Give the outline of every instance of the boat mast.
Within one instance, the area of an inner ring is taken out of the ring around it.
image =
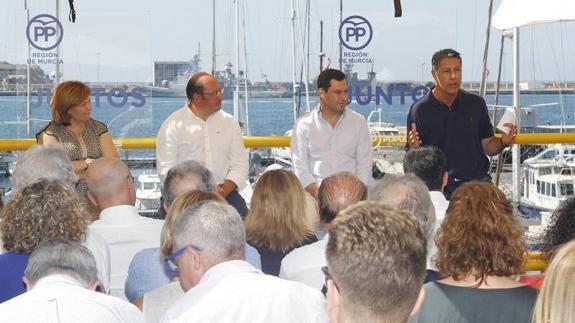
[[[342,71],[342,56],[343,54],[342,43],[340,39],[339,44],[339,70]],[[343,0],[340,0],[340,27],[343,21]]]
[[[216,0],[212,0],[212,34],[213,32],[212,39],[212,62],[211,73],[215,78],[216,72],[216,16],[215,12],[216,10]]]
[[[233,96],[233,114],[234,120],[239,121],[239,56],[240,58],[239,49],[240,45],[239,44],[239,0],[235,0],[236,8],[236,12],[235,16],[236,20],[235,39],[236,47],[236,67],[235,86],[235,90]]]
[[[485,98],[486,88],[487,68],[487,64],[489,45],[490,37],[490,33],[492,14],[493,0],[490,0],[489,3],[488,14],[488,18],[486,34],[486,38],[483,56],[482,69],[481,81],[480,86],[480,96]]]
[[[319,72],[320,74],[323,70],[323,59],[325,55],[323,51],[323,20],[320,20],[320,45],[319,60],[320,58],[319,67]]]
[[[245,2],[242,2],[242,30],[244,50],[244,94],[245,104],[244,111],[245,131],[248,136],[250,135],[249,118],[248,95],[248,62],[247,55],[246,34],[245,11]]]
[[[291,9],[292,13],[291,17],[292,37],[292,64],[293,72],[292,76],[293,92],[293,110],[294,126],[298,116],[297,111],[297,95],[299,91],[299,86],[296,80],[297,75],[296,74],[296,43],[295,24],[296,14],[294,0],[291,0]]]
[[[60,67],[60,63],[61,51],[60,49],[61,41],[56,48],[57,50],[57,57],[55,73],[55,83],[59,85],[61,77]],[[59,16],[60,9],[59,0],[56,0],[56,18],[59,22],[60,18],[60,14]],[[61,28],[56,28],[56,33],[57,39],[59,39],[61,30],[59,29]]]
[[[28,57],[26,70],[27,72],[27,98],[26,102],[27,122],[27,137],[30,138],[32,134],[31,133],[31,89],[31,73],[30,69],[31,61],[31,48],[29,40],[27,43],[27,53]],[[24,4],[26,12],[27,18],[27,25],[30,21],[30,14],[27,0],[25,0]]]
[[[513,30],[513,81],[513,103],[516,115],[516,125],[519,130],[520,128],[521,119],[520,108],[520,91],[519,87],[520,79],[519,63],[520,65],[519,48],[519,28],[515,27]],[[520,201],[520,194],[519,190],[520,180],[520,174],[519,170],[520,162],[520,148],[517,144],[512,146],[512,181],[513,187],[512,198],[515,205],[518,205]]]

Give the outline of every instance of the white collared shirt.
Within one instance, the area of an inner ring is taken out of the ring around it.
[[[313,322],[328,322],[325,298],[321,293],[303,284],[264,274],[245,261],[235,260],[219,263],[206,271],[196,286],[187,291],[185,295],[169,309],[161,322],[221,322],[253,323],[263,322],[286,323]]]
[[[246,185],[248,170],[248,159],[246,150],[243,143],[241,131],[238,122],[234,120],[232,116],[220,110],[212,114],[205,121],[196,116],[188,107],[184,106],[170,115],[162,124],[158,133],[156,151],[157,171],[163,182],[169,169],[181,162],[188,160],[194,160],[204,164],[212,172],[217,183],[222,183],[227,179],[232,181],[241,189]]]
[[[435,235],[438,231],[445,217],[445,214],[449,205],[449,201],[447,201],[443,193],[439,191],[430,191],[429,194],[436,213],[436,219],[434,228],[433,241],[427,258],[427,268],[432,269],[437,271],[437,269],[433,262],[432,258],[436,255],[438,250],[434,240]]]
[[[297,248],[292,251],[283,258],[281,264],[279,277],[285,279],[301,282],[321,292],[325,282],[325,277],[321,269],[322,266],[327,266],[325,252],[329,236],[327,233],[321,240],[314,243]]]
[[[86,323],[133,323],[142,322],[141,312],[133,305],[127,302],[111,296],[84,288],[77,280],[65,275],[54,274],[44,277],[37,281],[33,289],[12,299],[0,304],[0,323],[26,322],[31,323],[75,323],[79,322]]]
[[[125,299],[124,290],[124,283],[127,275],[130,262],[135,254],[141,250],[147,248],[159,248],[161,231],[164,221],[140,216],[136,208],[130,205],[122,205],[107,208],[101,211],[99,220],[95,221],[88,227],[103,237],[110,249],[111,259],[111,275],[110,294]]]
[[[365,118],[347,107],[336,124],[333,128],[321,115],[319,107],[297,120],[292,134],[291,141],[292,160],[295,172],[304,188],[315,182],[320,182],[325,178],[337,172],[348,171],[356,175],[365,185],[370,185],[372,181],[372,170],[373,154],[371,137]]]

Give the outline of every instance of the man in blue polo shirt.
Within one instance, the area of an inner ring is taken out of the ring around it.
[[[409,131],[407,144],[409,148],[415,148],[421,145],[431,145],[439,147],[447,156],[448,183],[445,189],[446,196],[450,196],[453,191],[466,181],[475,180],[490,181],[488,155],[492,156],[498,154],[506,146],[511,144],[517,132],[517,126],[508,122],[504,125],[510,129],[502,138],[494,137],[493,127],[490,122],[485,101],[480,97],[461,89],[462,73],[462,62],[460,54],[452,49],[442,49],[433,54],[432,61],[432,74],[436,84],[426,96],[413,104],[407,117],[407,127]]]

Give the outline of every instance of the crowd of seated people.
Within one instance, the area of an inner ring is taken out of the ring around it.
[[[474,181],[464,184],[445,202],[429,193],[430,189],[440,194],[444,181],[444,159],[426,147],[410,150],[417,157],[404,159],[410,174],[385,176],[368,187],[352,173],[342,172],[328,176],[319,185],[316,215],[323,228],[314,227],[306,209],[306,193],[296,176],[288,170],[278,169],[263,173],[255,185],[248,214],[244,219],[217,191],[211,172],[198,162],[188,161],[176,165],[168,172],[163,189],[163,205],[166,215],[162,220],[141,217],[134,208],[135,192],[129,168],[118,159],[103,157],[91,163],[85,175],[89,199],[102,210],[99,219],[93,220],[74,189],[77,179],[65,151],[56,145],[34,146],[21,156],[14,174],[15,189],[0,212],[0,233],[3,251],[0,255],[0,322],[14,322],[18,312],[33,303],[38,312],[29,316],[56,315],[50,301],[57,300],[63,322],[76,320],[79,311],[99,312],[109,310],[100,322],[405,322],[568,322],[573,320],[572,295],[568,278],[575,270],[574,199],[566,200],[553,214],[551,224],[545,232],[542,247],[551,264],[542,279],[541,292],[519,281],[527,251],[523,239],[523,229],[513,215],[513,209],[506,196],[491,183]],[[37,171],[39,161],[59,171]],[[434,205],[449,205],[439,212]]]

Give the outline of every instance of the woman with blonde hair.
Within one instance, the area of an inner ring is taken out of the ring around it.
[[[533,318],[534,323],[552,323],[575,322],[575,288],[573,287],[572,280],[575,276],[575,240],[572,240],[558,249],[545,273],[543,284],[536,302]]]
[[[36,134],[38,143],[45,145],[56,143],[61,143],[72,163],[74,170],[80,179],[77,190],[83,204],[87,206],[93,220],[97,219],[99,214],[98,208],[87,200],[87,187],[84,180],[86,171],[93,160],[102,157],[119,157],[107,127],[101,122],[91,118],[91,90],[87,85],[79,81],[66,81],[59,84],[54,91],[51,102],[52,121]]]
[[[293,249],[317,241],[306,217],[305,193],[299,180],[292,172],[282,169],[266,171],[257,182],[251,199],[250,210],[245,220],[246,236],[248,243],[257,249],[261,257],[262,271],[267,274],[278,276],[282,259]]]
[[[436,236],[436,243],[438,251],[435,261],[443,279],[425,285],[426,296],[419,312],[418,322],[530,322],[532,311],[538,292],[531,287],[515,281],[514,277],[522,272],[525,250],[523,242],[523,229],[513,215],[512,206],[504,194],[491,183],[474,181],[463,184],[453,195],[441,226]]]

